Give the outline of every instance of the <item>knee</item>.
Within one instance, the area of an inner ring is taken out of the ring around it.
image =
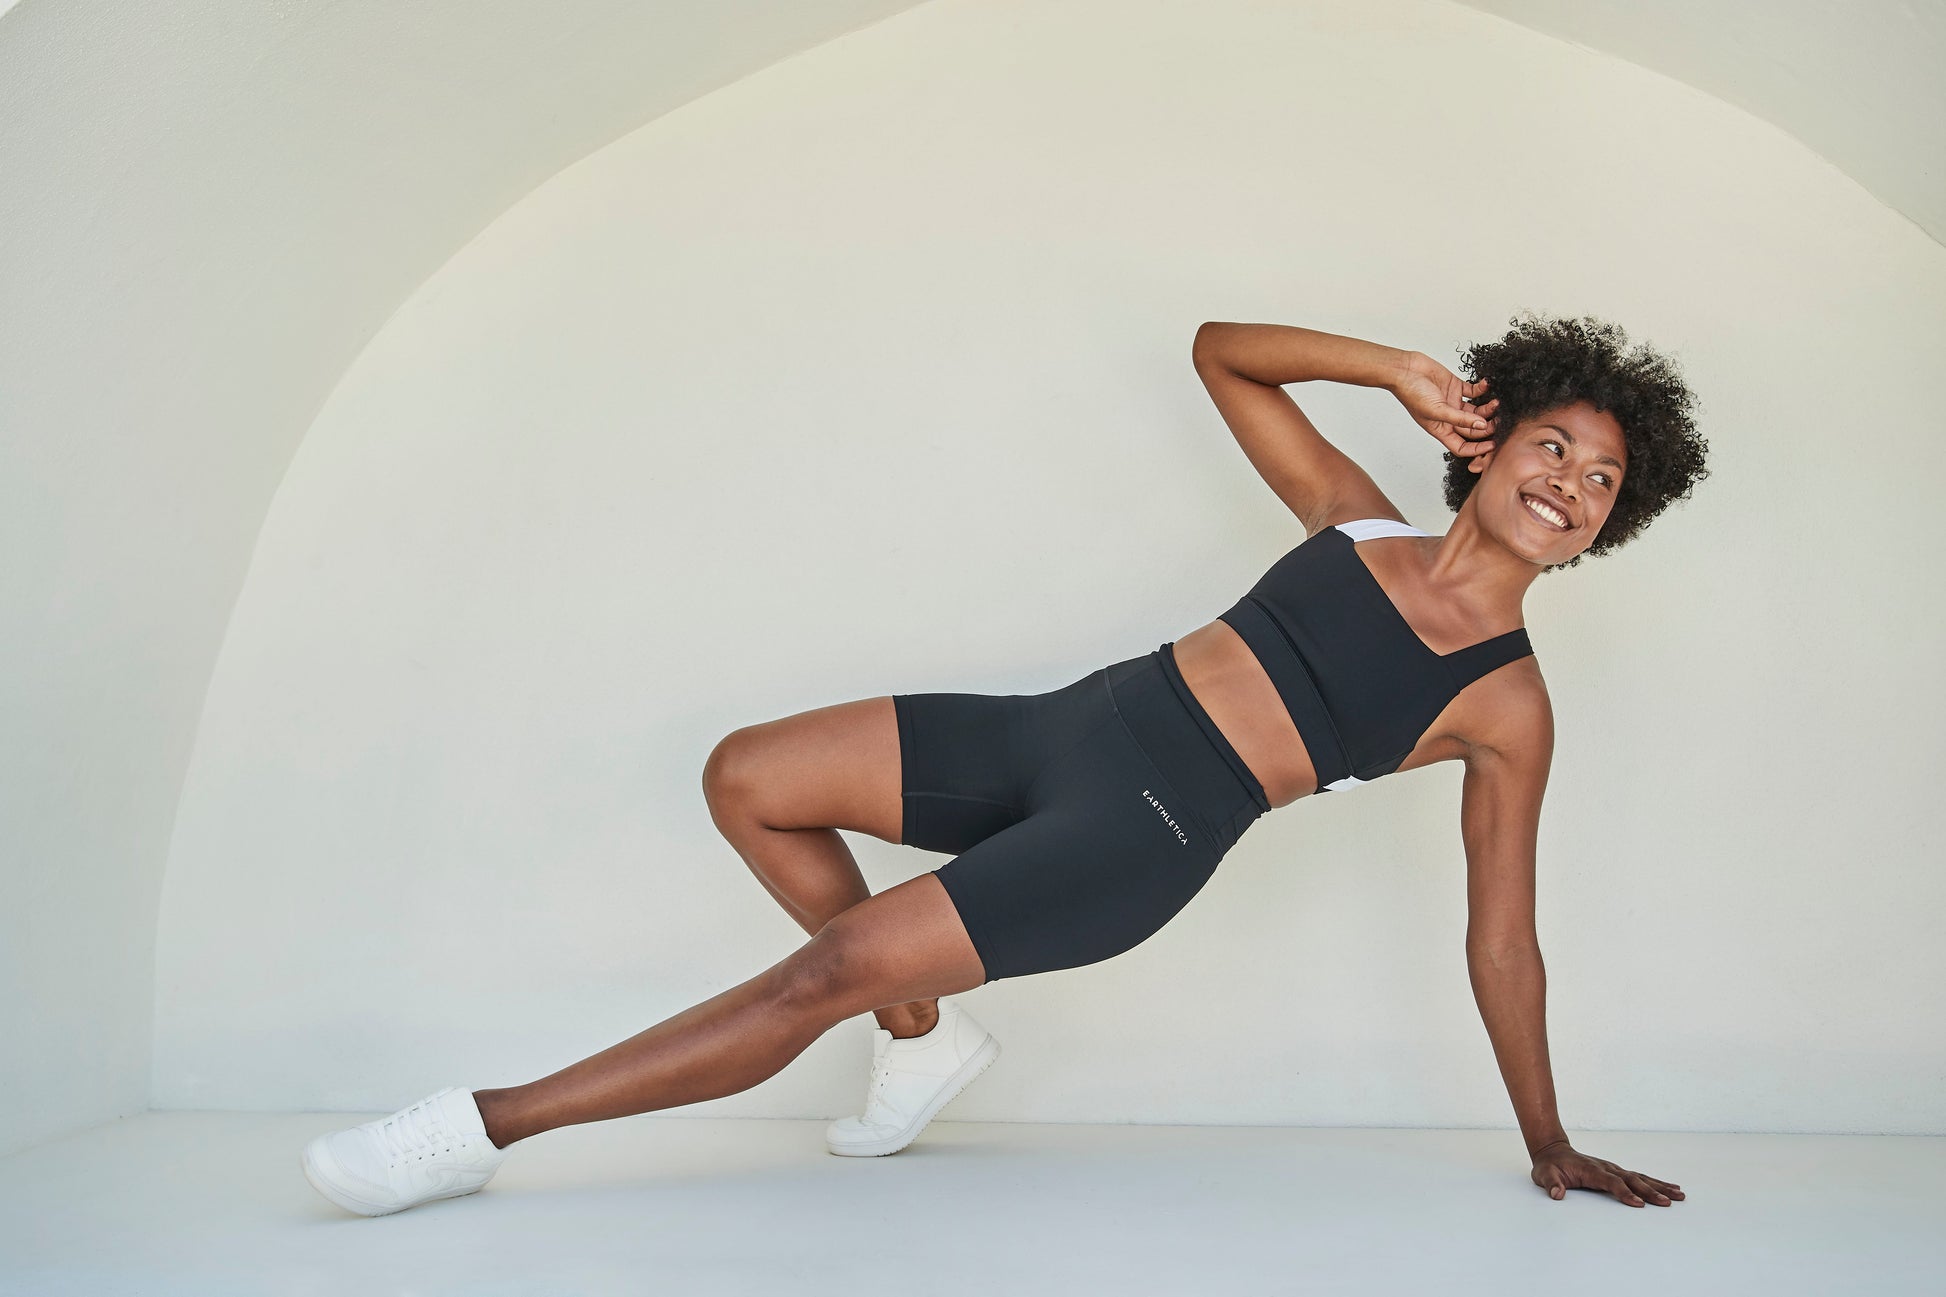
[[[877,1005],[874,993],[881,976],[878,960],[865,941],[852,932],[842,915],[832,920],[779,967],[775,993],[780,1003],[837,1021]]]
[[[743,727],[731,732],[716,743],[705,762],[702,777],[704,798],[713,818],[721,825],[730,817],[749,811],[760,783],[756,775],[758,742],[751,727]]]

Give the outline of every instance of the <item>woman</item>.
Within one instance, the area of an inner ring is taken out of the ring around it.
[[[1468,865],[1469,974],[1540,1188],[1595,1188],[1633,1206],[1683,1199],[1680,1187],[1573,1149],[1557,1117],[1544,1030],[1545,975],[1533,923],[1537,821],[1553,745],[1549,696],[1523,626],[1522,596],[1540,574],[1622,546],[1707,474],[1687,391],[1673,364],[1599,321],[1523,317],[1504,338],[1464,353],[1465,381],[1428,356],[1298,327],[1208,322],[1195,335],[1193,364],[1248,459],[1309,533],[1222,617],[1156,649],[1036,696],[920,692],[828,706],[733,732],[712,751],[702,780],[714,823],[810,939],[776,966],[617,1045],[531,1084],[504,1089],[442,1090],[389,1117],[313,1140],[302,1160],[309,1180],[337,1205],[371,1216],[480,1189],[514,1142],[557,1127],[674,1107],[739,1092],[773,1075],[835,1023],[869,1010],[878,1021],[867,1110],[828,1129],[828,1149],[847,1156],[895,1153],[998,1054],[998,1044],[951,996],[994,980],[1099,962],[1143,942],[1189,902],[1249,824],[1274,807],[1446,759],[1465,762],[1460,822]],[[1414,530],[1359,466],[1322,437],[1282,386],[1314,379],[1386,388],[1446,450],[1445,497],[1456,516],[1444,537]],[[942,867],[871,896],[839,829],[954,855]]]

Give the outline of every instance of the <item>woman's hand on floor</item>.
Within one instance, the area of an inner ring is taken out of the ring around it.
[[[1538,1150],[1533,1156],[1532,1181],[1556,1200],[1564,1199],[1567,1188],[1587,1188],[1609,1193],[1627,1206],[1645,1206],[1645,1201],[1664,1206],[1686,1197],[1678,1185],[1624,1169],[1616,1163],[1579,1152],[1565,1142],[1558,1142]]]
[[[1497,398],[1476,406],[1465,404],[1485,394],[1485,382],[1466,382],[1426,354],[1413,351],[1388,387],[1418,424],[1454,453],[1465,457],[1490,448]]]

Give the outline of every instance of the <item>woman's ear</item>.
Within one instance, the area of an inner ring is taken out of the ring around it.
[[[1491,448],[1468,457],[1467,466],[1468,471],[1476,474],[1484,472],[1498,449],[1497,445]]]

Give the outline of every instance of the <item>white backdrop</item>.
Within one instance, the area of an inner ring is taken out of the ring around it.
[[[1540,924],[1562,1115],[1569,1128],[1941,1131],[1941,953],[1924,939],[1945,895],[1925,819],[1941,765],[1937,548],[1921,496],[1942,431],[1931,379],[1946,335],[1946,251],[1778,130],[1670,81],[1446,4],[998,5],[939,0],[690,103],[557,176],[478,237],[402,308],[345,377],[298,453],[266,523],[211,686],[172,841],[158,936],[155,1100],[159,1106],[386,1109],[440,1084],[507,1085],[555,1068],[751,975],[802,939],[711,827],[698,781],[710,745],[735,726],[842,699],[927,689],[1038,692],[1187,632],[1220,612],[1302,533],[1237,451],[1188,366],[1190,336],[1206,318],[1303,323],[1434,353],[1501,332],[1517,307],[1608,316],[1681,356],[1702,398],[1715,475],[1632,547],[1537,584],[1527,618],[1554,695],[1560,736],[1541,834]],[[962,1119],[1508,1126],[1512,1117],[1466,984],[1456,764],[1280,810],[1253,828],[1197,901],[1150,943],[1105,965],[991,986],[967,997],[1008,1054],[951,1112]],[[1426,529],[1444,530],[1437,448],[1380,392],[1301,387],[1305,407]],[[868,1019],[857,1018],[756,1090],[684,1113],[818,1116],[850,1111],[862,1092]],[[852,840],[877,887],[944,860],[861,837]]]

